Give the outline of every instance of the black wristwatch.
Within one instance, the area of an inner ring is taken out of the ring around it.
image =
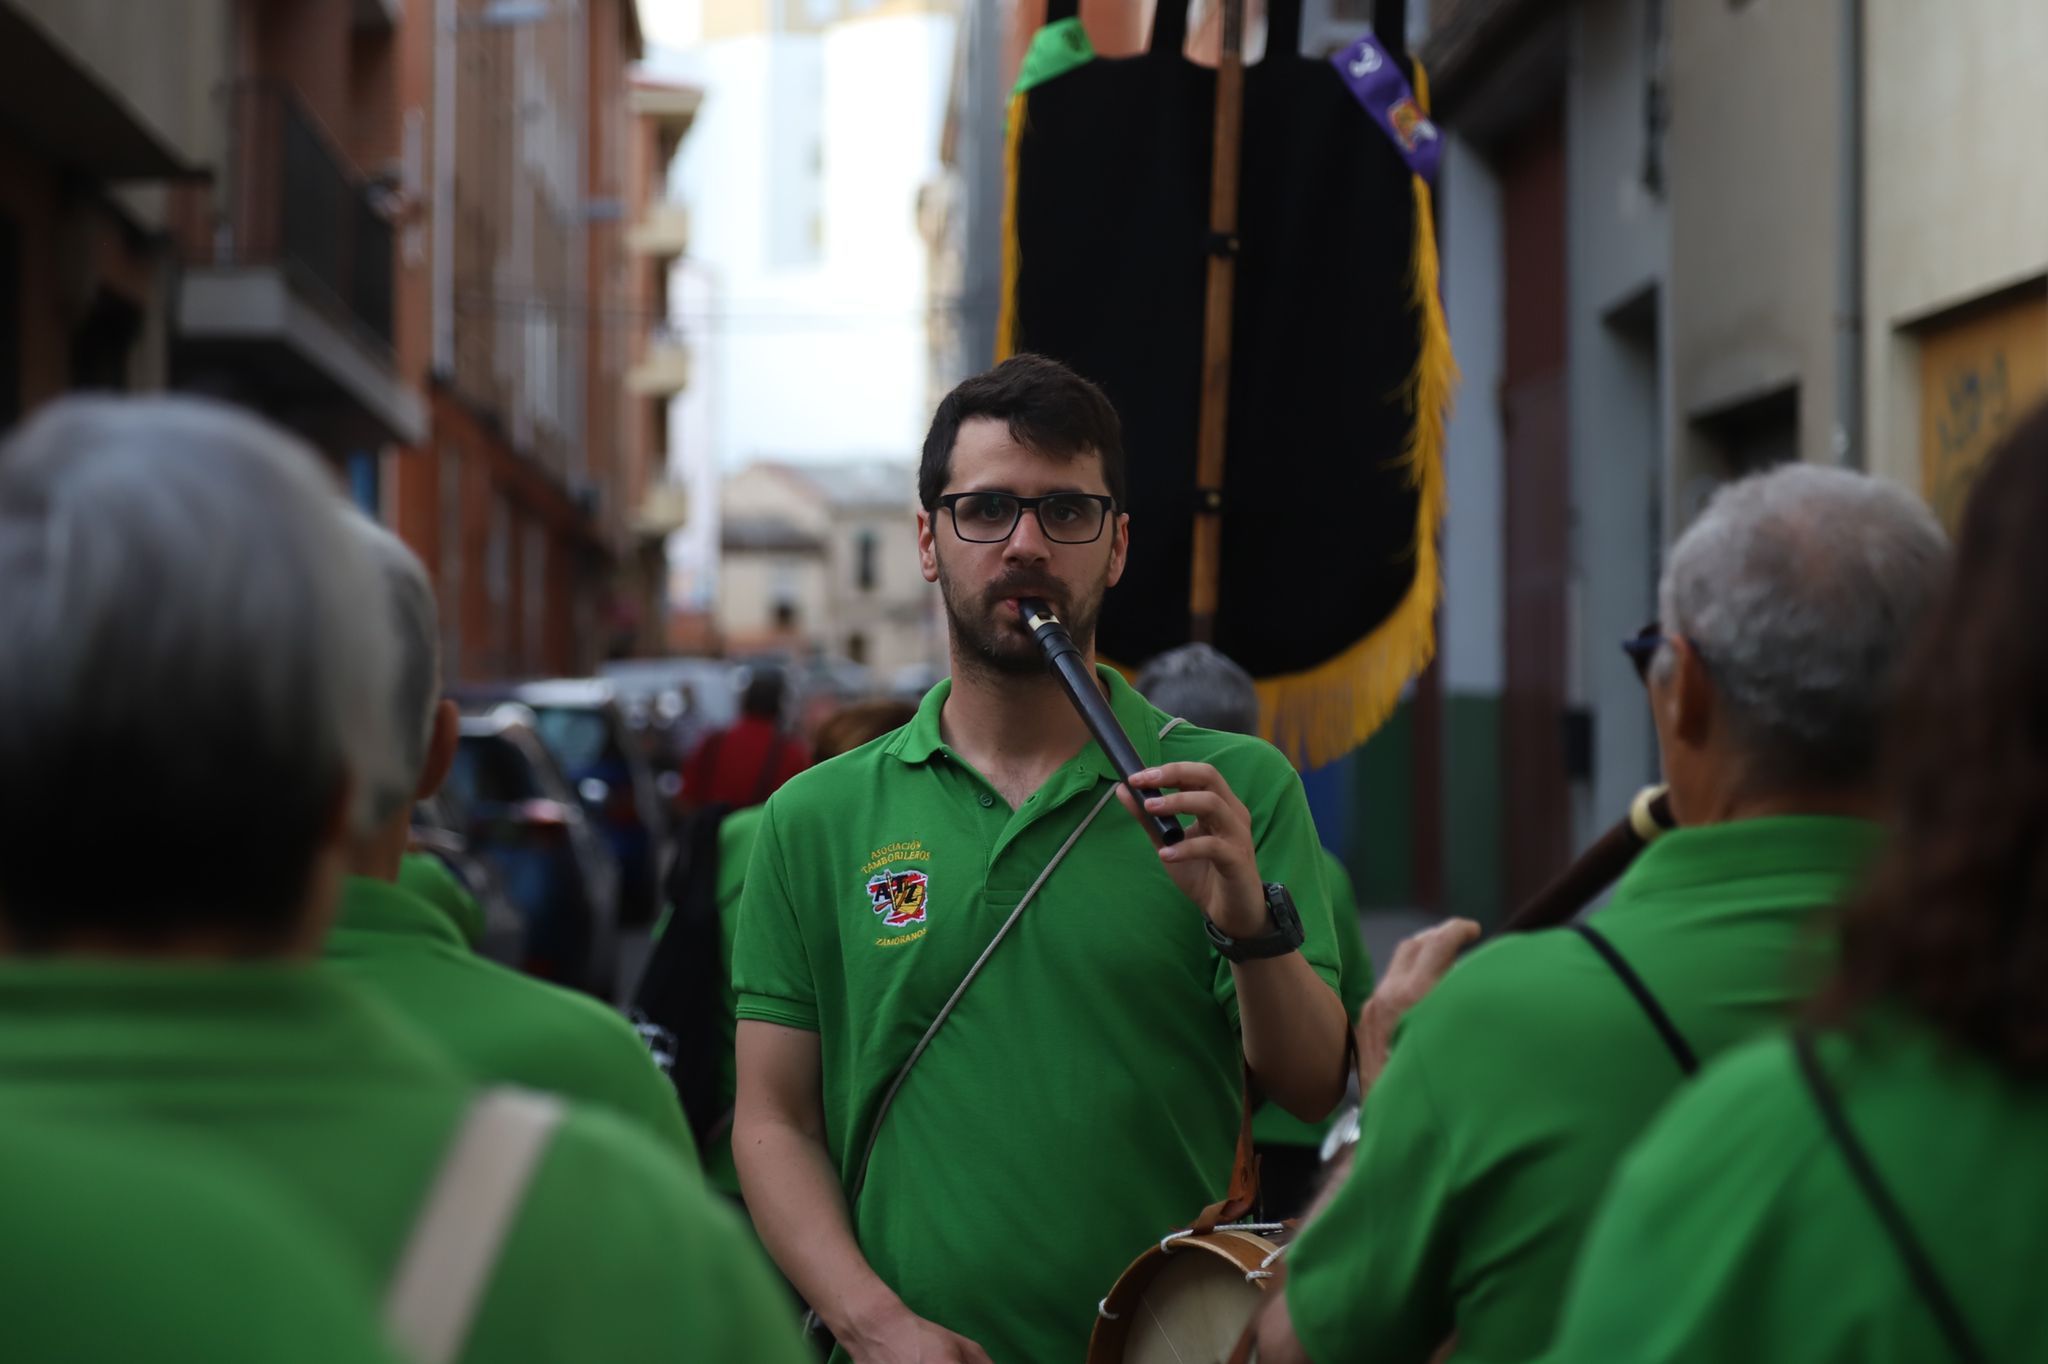
[[[1268,931],[1255,937],[1235,940],[1223,932],[1204,915],[1204,924],[1207,935],[1217,951],[1229,961],[1240,962],[1277,957],[1299,950],[1304,941],[1305,935],[1296,907],[1284,885],[1266,882],[1263,888],[1271,925]]]

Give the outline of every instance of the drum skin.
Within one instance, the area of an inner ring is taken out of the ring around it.
[[[1279,1244],[1253,1232],[1223,1228],[1211,1233],[1180,1235],[1148,1248],[1126,1269],[1104,1301],[1089,1343],[1085,1364],[1185,1364],[1224,1361],[1278,1278],[1270,1262]]]

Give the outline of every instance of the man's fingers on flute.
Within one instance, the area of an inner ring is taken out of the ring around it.
[[[1239,808],[1219,792],[1186,789],[1175,792],[1154,794],[1146,800],[1146,810],[1150,813],[1193,816],[1202,822],[1207,830],[1216,831],[1248,824],[1248,819],[1239,819]]]

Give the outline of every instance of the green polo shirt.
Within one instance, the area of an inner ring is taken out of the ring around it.
[[[483,908],[437,856],[423,853],[409,853],[402,857],[397,885],[443,912],[456,927],[465,943],[474,948],[483,942],[487,927]]]
[[[655,1065],[648,1049],[626,1020],[595,999],[527,976],[474,954],[446,913],[401,886],[369,878],[345,879],[339,912],[326,949],[326,964],[367,987],[479,1081],[543,1090],[602,1106],[633,1119],[696,1167],[696,1149],[673,1087]]]
[[[87,1364],[138,1361],[165,1364],[397,1364],[382,1337],[372,1288],[311,1221],[198,1148],[128,1131],[26,1121],[0,1117],[0,1165],[7,1191],[0,1203],[0,1354],[27,1364]]]
[[[965,995],[894,1099],[853,1218],[866,1257],[913,1311],[978,1341],[998,1364],[1053,1364],[1081,1359],[1098,1302],[1133,1257],[1221,1194],[1230,1174],[1239,1106],[1241,1049],[1231,968],[1208,945],[1197,909],[1171,882],[1144,830],[1113,799],[1077,841]],[[1015,810],[941,739],[940,713],[951,684],[940,682],[905,728],[796,776],[767,803],[748,872],[734,958],[739,1017],[819,1032],[830,1153],[849,1189],[883,1092],[946,1000],[1033,882],[1117,778],[1092,741]],[[1307,935],[1305,956],[1333,987],[1339,961],[1314,830],[1298,777],[1279,752],[1257,739],[1184,727],[1159,740],[1166,717],[1106,668],[1101,671],[1113,709],[1143,760],[1213,762],[1251,813],[1261,875],[1293,886]]]
[[[1313,1360],[1425,1361],[1456,1330],[1459,1356],[1502,1364],[1536,1357],[1548,1345],[1571,1264],[1594,1204],[1626,1146],[1682,1081],[1677,1063],[1632,995],[1586,940],[1562,928],[1496,940],[1457,966],[1399,1027],[1388,1066],[1370,1095],[1353,1170],[1343,1189],[1290,1250],[1286,1295],[1296,1331]],[[1880,838],[1876,826],[1845,819],[1787,816],[1675,831],[1645,850],[1593,921],[1644,979],[1702,1061],[1784,1019],[1825,969],[1829,948],[1818,921],[1857,882]]]
[[[1337,988],[1348,1019],[1354,1020],[1373,987],[1373,967],[1360,925],[1356,895],[1348,870],[1336,856],[1324,848],[1321,860],[1325,894],[1330,902],[1340,959]],[[1311,1125],[1272,1102],[1262,1103],[1254,1117],[1254,1138],[1260,1144],[1299,1145],[1319,1148],[1330,1123],[1329,1119]]]
[[[733,961],[748,866],[766,806],[754,805],[727,813],[719,826],[719,857],[716,893],[719,915],[722,986],[720,1092],[728,1109],[736,1095],[735,1040],[737,996],[733,982]],[[713,1138],[705,1155],[706,1176],[713,1187],[733,1198],[741,1196],[728,1127]]]
[[[1729,1054],[1664,1110],[1626,1159],[1594,1220],[1563,1313],[1553,1358],[1583,1364],[1748,1360],[1787,1364],[1919,1364],[1953,1357],[1888,1236],[1829,1136],[1787,1041],[1777,1036]],[[2048,1086],[2019,1083],[1977,1056],[1943,1044],[1916,1026],[1891,1019],[1872,1023],[1855,1038],[1822,1038],[1821,1059],[1850,1123],[1988,1358],[2001,1361],[2048,1360],[2048,1317],[2040,1305],[2040,1272],[2048,1253]]]
[[[201,1145],[254,1184],[272,1187],[321,1228],[370,1284],[386,1284],[477,1086],[394,1013],[338,973],[309,967],[39,960],[0,966],[0,1113],[112,1129]],[[555,1132],[510,1231],[463,1359],[472,1364],[766,1360],[794,1364],[807,1358],[784,1299],[724,1205],[637,1125],[596,1109],[576,1108]]]

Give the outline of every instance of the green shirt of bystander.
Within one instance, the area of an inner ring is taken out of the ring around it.
[[[0,966],[0,1113],[199,1144],[249,1178],[279,1189],[330,1237],[368,1283],[386,1284],[478,1087],[450,1061],[343,973],[310,967],[41,960]],[[807,1357],[785,1296],[726,1206],[636,1123],[592,1107],[572,1108],[542,1156],[491,1277],[464,1359],[469,1364],[671,1364],[694,1360],[801,1364]]]
[[[1347,1183],[1290,1249],[1286,1299],[1295,1333],[1316,1364],[1368,1358],[1383,1364],[1429,1360],[1455,1331],[1458,1357],[1503,1364],[1537,1357],[1549,1344],[1573,1260],[1594,1206],[1627,1146],[1683,1081],[1675,1058],[1615,971],[1576,933],[1561,929],[1498,940],[1460,964],[1402,1021],[1387,1065],[1367,1101],[1361,1138]],[[1825,970],[1829,952],[1817,918],[1854,886],[1878,845],[1879,829],[1860,820],[1802,816],[1752,819],[1673,832],[1642,853],[1593,922],[1638,972],[1702,1061],[1783,1021]]]
[[[695,1145],[673,1089],[630,1024],[600,1001],[518,973],[474,954],[446,913],[402,886],[362,876],[345,880],[339,913],[325,952],[329,967],[357,981],[402,1015],[419,1033],[446,1051],[469,1076],[485,1083],[518,1085],[602,1106],[635,1121],[697,1168]]]
[[[1136,1253],[1220,1195],[1230,1175],[1238,1118],[1242,1050],[1232,971],[1204,936],[1199,912],[1168,878],[1144,829],[1109,797],[1117,774],[1091,742],[1015,810],[942,740],[939,716],[951,684],[942,681],[906,727],[794,777],[765,807],[747,874],[734,958],[739,1018],[819,1032],[828,1146],[850,1192],[881,1097],[928,1025],[1050,860],[1100,806],[911,1072],[881,1129],[852,1220],[866,1259],[913,1312],[979,1342],[999,1364],[1079,1360],[1102,1296]],[[1182,727],[1158,738],[1168,719],[1111,670],[1100,668],[1114,712],[1145,763],[1211,762],[1249,810],[1261,876],[1290,886],[1306,931],[1305,958],[1334,989],[1339,960],[1314,829],[1298,777],[1277,750],[1255,738]]]
[[[0,1201],[0,1337],[7,1358],[30,1364],[90,1364],[94,1361],[146,1361],[163,1364],[398,1364],[385,1342],[372,1287],[313,1221],[204,1151],[153,1132],[143,1134],[10,1118],[0,1121],[0,1164],[8,1191]]]
[[[1786,1038],[1774,1036],[1725,1057],[1660,1115],[1625,1161],[1589,1231],[1550,1359],[1556,1364],[1700,1364],[1731,1359],[1770,1364],[1913,1364],[1954,1358],[1895,1246],[1829,1134]],[[1893,1017],[1818,1042],[1822,1067],[1851,1127],[1988,1359],[2048,1360],[2048,1315],[2041,1311],[2038,1271],[2048,1257],[2048,1087],[2019,1084],[1976,1056],[1942,1044],[1914,1025]]]

